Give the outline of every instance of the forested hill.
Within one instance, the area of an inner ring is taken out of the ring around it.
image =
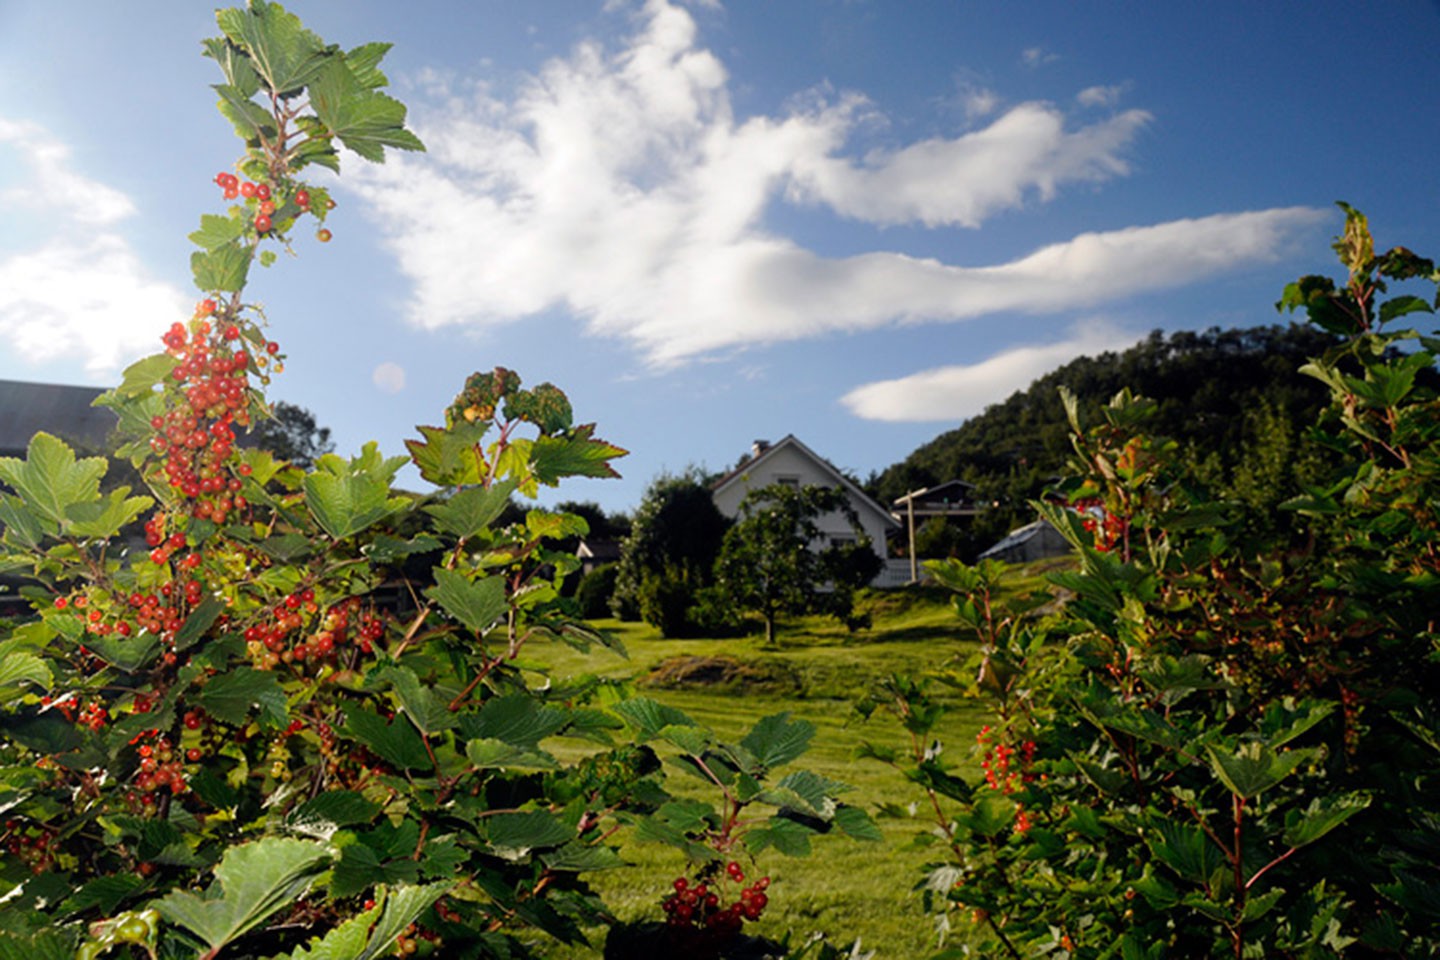
[[[1074,392],[1090,414],[1124,387],[1159,402],[1159,412],[1152,431],[1178,440],[1219,484],[1230,482],[1257,445],[1269,444],[1270,459],[1295,459],[1294,445],[1302,425],[1308,425],[1327,398],[1321,383],[1296,372],[1299,367],[1333,342],[1330,336],[1310,326],[1293,324],[1240,329],[1177,332],[1166,336],[1159,330],[1125,352],[1078,358],[930,442],[873,478],[867,486],[885,504],[909,491],[958,478],[978,485],[978,496],[1004,504],[965,538],[980,542],[1030,518],[1024,505],[1061,471],[1070,451],[1067,422],[1058,392],[1062,384]]]

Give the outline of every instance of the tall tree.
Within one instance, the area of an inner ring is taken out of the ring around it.
[[[715,507],[708,484],[697,471],[691,470],[681,475],[663,475],[653,481],[634,517],[630,534],[622,543],[615,594],[612,603],[616,615],[624,619],[642,618],[668,637],[684,635],[692,627],[687,613],[698,591],[711,583],[713,568],[729,521]]]
[[[716,569],[717,586],[737,609],[758,614],[764,623],[766,645],[773,645],[779,616],[823,611],[850,622],[854,589],[874,577],[879,563],[843,491],[835,487],[772,485],[749,492],[741,504],[741,516],[725,535]],[[822,547],[818,518],[833,511],[846,515],[857,537],[855,545]]]
[[[334,451],[330,428],[318,426],[314,413],[303,407],[283,401],[276,401],[272,407],[273,419],[261,419],[252,426],[249,443],[272,452],[277,458],[286,460],[303,469],[311,469],[318,458]]]

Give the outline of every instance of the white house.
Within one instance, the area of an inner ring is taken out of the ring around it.
[[[884,561],[887,535],[899,528],[899,524],[886,509],[866,494],[831,464],[790,434],[777,443],[756,440],[748,458],[712,486],[712,496],[718,511],[734,520],[739,514],[741,502],[749,491],[778,483],[797,487],[809,486],[838,487],[845,491],[858,520],[876,553]],[[817,518],[817,524],[828,546],[855,542],[855,533],[848,519],[838,511]]]

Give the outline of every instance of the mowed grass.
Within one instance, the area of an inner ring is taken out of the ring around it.
[[[844,800],[873,812],[882,803],[914,808],[914,818],[877,818],[885,841],[871,844],[833,836],[819,837],[809,858],[789,858],[768,850],[746,870],[771,876],[771,907],[761,922],[747,926],[747,932],[773,937],[822,931],[843,946],[858,938],[880,958],[922,958],[937,950],[933,920],[924,913],[916,887],[930,852],[913,841],[934,826],[922,794],[886,765],[856,756],[863,742],[900,748],[909,741],[896,721],[878,712],[866,722],[852,708],[874,682],[894,673],[920,674],[971,654],[975,640],[961,629],[943,590],[913,589],[866,594],[861,601],[873,618],[872,628],[852,634],[832,621],[816,618],[784,623],[776,647],[764,647],[761,638],[663,640],[647,625],[603,620],[595,624],[620,636],[628,651],[628,660],[600,650],[583,655],[558,642],[526,646],[526,658],[558,680],[587,674],[636,682],[638,692],[681,710],[725,739],[738,739],[760,718],[783,711],[812,723],[817,730],[809,751],[793,764],[852,786]],[[687,872],[682,854],[666,845],[631,842],[623,832],[617,836],[629,868],[589,875],[592,883],[621,921],[660,919],[659,902],[677,876]],[[749,678],[712,685],[663,686],[647,681],[664,663],[690,657],[734,659],[751,671]],[[983,703],[953,697],[937,737],[969,780],[979,775],[970,765],[970,745],[985,719]],[[667,786],[675,793],[716,801],[714,789],[667,764]],[[597,956],[605,931],[595,930],[595,947],[556,948],[547,955],[574,959]],[[590,748],[577,744],[560,750],[571,759]],[[1039,585],[1038,577],[1025,576],[1016,583]]]

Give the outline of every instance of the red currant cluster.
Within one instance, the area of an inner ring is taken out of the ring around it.
[[[737,900],[722,908],[719,891],[702,879],[693,885],[684,875],[673,881],[674,892],[666,897],[661,903],[668,927],[678,930],[686,929],[708,931],[718,935],[727,936],[738,932],[745,921],[759,920],[768,903],[767,889],[770,882],[769,877],[763,877],[739,891]],[[726,871],[729,880],[737,884],[744,884],[745,875],[739,863],[732,861],[727,864]]]
[[[189,511],[197,517],[223,524],[232,510],[248,505],[239,492],[248,467],[228,463],[234,453],[235,427],[250,424],[248,387],[252,356],[239,344],[240,330],[233,323],[216,332],[207,320],[197,320],[188,325],[175,323],[163,339],[169,353],[179,361],[172,375],[182,387],[183,402],[149,421],[155,433],[149,444],[154,452],[165,457],[162,468],[169,485],[193,504]]]
[[[127,802],[147,812],[155,807],[159,790],[169,789],[172,795],[185,792],[188,786],[182,758],[169,737],[152,731],[141,739],[149,742],[140,742],[136,749],[139,760],[138,772],[133,780],[133,789],[127,795]]]
[[[1003,741],[991,742],[992,728],[986,724],[976,736],[977,745],[983,750],[981,766],[987,783],[991,789],[1010,795],[1017,791],[1017,782],[1023,785],[1034,782],[1037,778],[1032,769],[1037,746],[1033,740],[1023,741],[1018,749]],[[1032,824],[1022,803],[1016,802],[1015,830],[1023,834],[1031,828]]]
[[[53,835],[42,828],[29,827],[20,821],[12,819],[5,822],[5,849],[27,866],[37,876],[50,870],[53,861],[52,848]]]
[[[317,629],[292,643],[289,637],[301,631],[308,618],[319,612],[313,589],[307,588],[291,594],[274,607],[266,621],[247,627],[243,634],[252,662],[261,669],[276,669],[279,665],[332,662],[352,638],[352,625],[354,645],[363,655],[373,653],[373,643],[384,635],[384,622],[372,612],[361,612],[359,598],[351,598],[329,608],[316,625]]]
[[[1108,512],[1098,498],[1086,498],[1068,503],[1069,508],[1082,515],[1082,527],[1094,536],[1094,548],[1100,552],[1108,552],[1124,539],[1129,529],[1129,518]]]
[[[242,198],[255,208],[253,224],[258,234],[268,234],[274,227],[274,217],[278,209],[273,189],[270,184],[241,181],[235,174],[223,171],[216,174],[214,181],[221,189],[226,201]],[[291,199],[300,213],[311,212],[311,193],[303,188],[295,191]],[[331,231],[322,228],[316,235],[321,242],[328,242],[331,238]],[[334,202],[326,199],[326,209],[333,209]]]
[[[44,707],[52,708],[60,712],[68,720],[94,731],[102,730],[109,719],[109,712],[102,702],[93,699],[83,704],[72,694],[68,694],[55,701],[48,694],[40,697],[40,704]]]

